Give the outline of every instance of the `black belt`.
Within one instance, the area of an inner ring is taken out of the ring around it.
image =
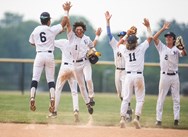
[[[177,73],[178,72],[168,73],[162,72],[162,74],[171,75],[176,75]]]
[[[81,62],[85,60],[87,60],[87,58],[82,58],[84,59],[74,60],[72,61],[74,62]]]
[[[115,68],[118,70],[125,70],[125,68]]]
[[[51,52],[53,51],[37,51],[38,53],[43,52],[53,53]]]
[[[64,62],[64,65],[68,65],[68,63],[66,62]]]
[[[128,71],[125,73],[129,74],[133,73],[135,73],[134,72]],[[136,73],[138,74],[142,74],[142,72],[135,72]]]

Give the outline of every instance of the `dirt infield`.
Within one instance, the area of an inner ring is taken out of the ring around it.
[[[148,128],[136,129],[132,127],[128,127],[124,129],[120,129],[119,127],[110,127],[98,126],[78,125],[65,125],[45,124],[20,124],[4,123],[0,123],[0,137],[188,137],[188,130],[165,129],[155,128]]]

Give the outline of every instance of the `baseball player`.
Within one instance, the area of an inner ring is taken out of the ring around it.
[[[71,53],[73,57],[74,71],[75,76],[79,86],[81,94],[85,102],[88,109],[88,111],[91,115],[93,112],[93,108],[91,107],[95,105],[94,96],[94,91],[92,77],[92,73],[91,64],[86,56],[87,51],[95,47],[97,39],[101,32],[101,31],[100,27],[96,33],[98,33],[96,38],[95,39],[93,43],[90,38],[83,33],[86,31],[86,27],[84,23],[82,22],[75,22],[72,29],[69,19],[68,17],[67,28],[68,33],[67,36],[69,41],[69,45],[71,49]],[[68,13],[71,6],[71,3],[69,2],[65,2],[67,3],[63,5],[66,14],[67,13]],[[86,81],[87,86],[87,90],[86,87],[85,82]],[[87,91],[88,88],[88,93]]]
[[[55,108],[54,112],[50,113],[49,116],[49,117],[53,118],[57,117],[57,111],[60,100],[61,92],[63,88],[66,81],[68,81],[71,90],[73,105],[73,109],[75,120],[75,122],[79,122],[79,112],[78,97],[77,86],[77,82],[74,76],[73,71],[73,61],[71,53],[69,46],[69,41],[66,39],[61,39],[59,40],[55,40],[55,47],[59,48],[61,50],[62,54],[62,60],[59,72],[56,83],[56,85],[55,90],[56,88],[55,95]]]
[[[163,107],[165,99],[166,96],[170,88],[171,90],[173,102],[174,121],[174,125],[177,126],[179,124],[180,114],[180,85],[178,71],[178,67],[179,57],[181,57],[187,55],[185,48],[179,49],[176,47],[175,43],[176,39],[176,35],[172,32],[168,32],[164,35],[166,42],[166,44],[163,44],[158,38],[161,34],[164,31],[168,29],[169,29],[170,23],[167,23],[166,21],[161,29],[153,37],[156,48],[158,50],[160,58],[160,67],[161,71],[160,72],[159,91],[157,103],[156,108],[156,124],[157,126],[161,126],[162,124],[162,119]]]
[[[110,24],[110,20],[112,15],[110,15],[109,11],[106,11],[105,15],[107,28],[107,33],[110,40],[110,42],[109,43],[113,50],[115,63],[115,68],[116,66],[115,73],[115,83],[116,89],[118,96],[122,101],[123,97],[122,88],[124,81],[126,72],[125,74],[125,61],[122,54],[119,52],[119,48],[117,46],[118,42],[111,33]],[[130,102],[129,105],[129,107],[127,113],[127,121],[131,121],[132,119],[132,110],[130,106]],[[124,38],[122,37],[126,35],[126,33],[127,32],[123,31],[118,34],[119,39]]]
[[[126,85],[127,86],[123,86],[123,94],[124,92],[123,99],[123,100],[121,104],[120,116],[121,114],[120,128],[125,128],[125,125],[126,113],[128,109],[128,105],[131,100],[132,94],[133,94],[133,90],[135,91],[136,101],[135,116],[135,120],[134,118],[133,123],[137,129],[141,128],[139,120],[140,120],[141,113],[144,101],[145,95],[145,85],[143,73],[144,67],[144,57],[146,50],[147,50],[152,39],[152,37],[148,36],[147,40],[146,40],[142,43],[138,45],[137,43],[136,30],[138,30],[133,27],[135,30],[128,30],[129,33],[121,39],[119,43],[118,42],[120,52],[121,52],[125,59],[126,76],[125,79],[124,85]],[[150,32],[150,35],[151,35],[151,32],[149,20],[145,19],[143,24],[144,24]],[[126,41],[126,45],[121,44],[125,41]],[[135,32],[134,34],[130,34],[130,32]]]
[[[40,16],[41,25],[40,25],[34,29],[34,30],[31,34],[29,40],[30,44],[36,47],[36,56],[34,62],[33,69],[33,73],[31,85],[30,104],[30,108],[33,112],[34,111],[36,110],[35,101],[35,96],[39,80],[40,80],[41,74],[44,68],[45,70],[45,71],[47,82],[49,87],[50,95],[50,104],[49,111],[52,112],[54,111],[55,99],[55,91],[54,74],[55,70],[54,53],[53,55],[54,47],[54,40],[56,36],[57,35],[62,32],[64,27],[66,24],[66,18],[63,18],[61,24],[55,25],[50,27],[51,22],[51,18],[49,13],[47,12],[43,12]]]

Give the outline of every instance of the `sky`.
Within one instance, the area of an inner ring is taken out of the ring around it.
[[[103,31],[102,34],[106,34],[106,28],[105,11],[109,11],[112,15],[111,22],[111,31],[115,33],[123,30],[127,30],[129,28],[134,25],[138,28],[138,35],[143,34],[146,30],[142,23],[144,18],[148,18],[150,22],[152,30],[158,30],[158,24],[161,19],[165,19],[165,20],[170,22],[174,19],[179,23],[183,23],[188,24],[188,15],[187,17],[188,9],[188,0],[70,0],[72,4],[72,7],[70,11],[70,15],[76,15],[83,16],[90,21],[94,28],[96,29],[99,27],[101,27]],[[4,12],[11,12],[19,14],[24,16],[24,20],[34,20],[39,22],[39,17],[42,12],[45,11],[49,12],[52,18],[52,22],[63,17],[64,12],[62,6],[62,4],[66,2],[66,0],[0,0],[0,19],[4,18]]]

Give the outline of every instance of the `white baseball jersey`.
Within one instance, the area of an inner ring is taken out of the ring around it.
[[[112,47],[114,55],[114,59],[116,68],[125,68],[125,61],[123,56],[121,52],[120,53],[118,46],[117,48],[118,41],[113,37],[111,41],[110,42],[110,46]]]
[[[130,50],[126,49],[126,46],[125,45],[121,45],[119,46],[120,50],[120,51],[124,57],[125,59],[125,67],[127,72],[143,72],[144,68],[144,59],[145,53],[147,49],[149,46],[149,44],[147,40],[145,40],[145,41],[137,46],[135,50]]]
[[[55,40],[55,47],[59,48],[61,50],[62,54],[62,62],[66,62],[72,64],[73,64],[73,59],[70,46],[69,45],[69,41],[66,39],[61,39],[59,40]]]
[[[172,48],[171,49],[169,48],[164,44],[163,44],[160,40],[158,45],[156,45],[156,47],[159,53],[160,57],[160,62],[161,72],[171,73],[179,71],[178,70],[179,57],[181,56],[180,50],[175,46]]]
[[[86,54],[89,48],[93,48],[94,47],[93,43],[89,37],[85,35],[84,34],[82,38],[77,37],[73,31],[72,31],[68,33],[68,38],[70,46],[72,49],[71,48],[73,59],[75,60],[79,60],[85,58],[86,58]]]
[[[54,51],[54,42],[56,35],[60,33],[62,30],[63,29],[61,24],[57,24],[59,25],[55,25],[51,27],[50,27],[46,25],[41,25],[35,28],[33,32],[32,32],[30,36],[29,41],[31,44],[35,44],[36,48],[36,51]]]

